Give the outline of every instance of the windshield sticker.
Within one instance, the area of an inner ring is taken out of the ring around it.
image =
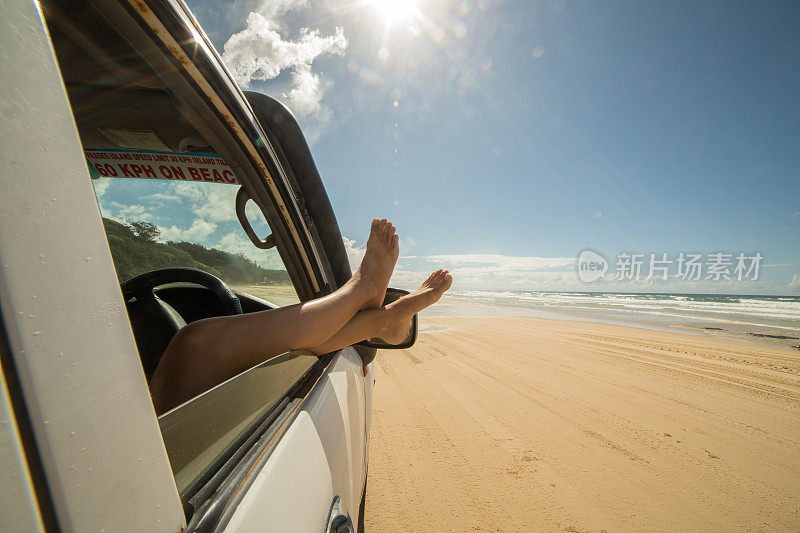
[[[103,177],[153,179],[204,182],[239,185],[240,182],[231,169],[218,154],[181,153],[159,152],[152,151],[88,150],[85,154],[91,176],[94,180]]]

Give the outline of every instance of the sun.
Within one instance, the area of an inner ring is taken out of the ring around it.
[[[380,14],[385,21],[387,25],[410,20],[418,13],[416,0],[371,0],[371,3]]]

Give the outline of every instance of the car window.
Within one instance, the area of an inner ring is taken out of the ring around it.
[[[102,166],[94,161],[98,154],[87,151],[94,186],[118,277],[121,283],[137,275],[161,268],[174,267],[196,268],[217,276],[234,289],[263,299],[274,305],[289,305],[299,300],[276,249],[260,250],[250,242],[235,217],[234,204],[238,187],[227,184],[186,182],[131,178],[118,179],[99,176],[97,166],[107,173],[112,171],[112,162]],[[205,392],[159,417],[159,424],[180,495],[185,501],[221,467],[231,454],[272,411],[293,385],[298,382],[318,359],[309,352],[281,354]],[[252,201],[247,208],[248,219],[259,236],[269,235],[269,227]],[[111,152],[119,156],[128,152]]]
[[[145,152],[132,152],[87,150],[94,186],[118,277],[121,283],[140,274],[161,268],[176,267],[196,268],[215,275],[233,289],[259,297],[279,306],[300,302],[291,280],[276,249],[258,249],[251,242],[236,217],[235,202],[238,184],[228,184],[158,179],[120,178],[99,176],[98,169],[119,174],[133,166],[151,169],[160,167],[178,169],[175,165],[148,163],[119,163],[115,158],[99,164],[99,156],[141,156],[170,158],[180,154]],[[246,210],[249,222],[259,236],[266,237],[270,230],[262,214],[253,202],[248,202]],[[187,154],[190,159],[218,161],[216,156]]]
[[[289,305],[299,301],[288,274],[275,249],[263,250],[256,248],[246,236],[234,214],[235,197],[238,187],[228,184],[186,182],[131,178],[118,179],[98,176],[97,166],[108,172],[114,167],[92,163],[93,154],[88,157],[94,186],[118,277],[121,283],[139,274],[166,267],[187,267],[199,269],[217,276],[235,290],[264,299],[274,305]],[[205,392],[159,417],[159,422],[178,490],[184,500],[189,497],[221,467],[231,454],[272,411],[293,385],[298,382],[318,359],[310,352],[280,354]],[[259,236],[269,235],[269,228],[257,207],[251,201],[247,210],[248,220]],[[118,155],[128,152],[111,152]]]

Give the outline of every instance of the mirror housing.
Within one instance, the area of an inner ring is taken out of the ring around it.
[[[404,349],[413,346],[416,341],[418,332],[418,318],[416,313],[412,318],[410,331],[406,339],[399,344],[391,344],[377,337],[358,342],[356,346],[363,346],[378,349]],[[402,289],[388,288],[387,289],[383,304],[384,306],[397,300],[410,292]]]

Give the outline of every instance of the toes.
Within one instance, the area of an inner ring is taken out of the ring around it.
[[[450,272],[445,271],[445,273],[442,284],[444,287],[444,291],[446,291],[451,286],[452,282],[453,279],[451,274],[448,273]]]
[[[438,283],[438,279],[442,273],[443,271],[442,269],[438,269],[432,273],[426,281],[426,283],[430,285],[431,286],[436,286]]]
[[[375,235],[378,239],[383,240],[387,246],[391,246],[399,241],[399,238],[396,233],[396,227],[391,222],[386,219],[376,219],[378,218],[372,220],[371,227],[371,235]]]

